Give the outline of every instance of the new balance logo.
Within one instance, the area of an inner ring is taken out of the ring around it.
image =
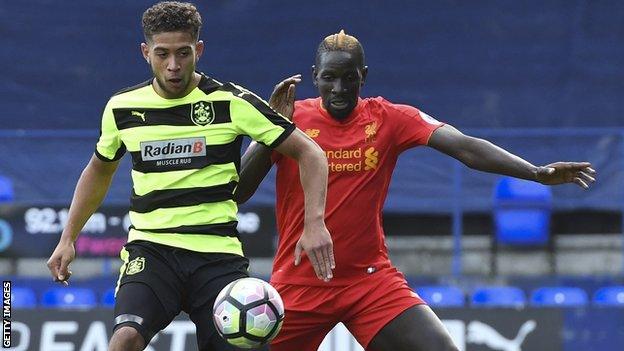
[[[315,138],[319,136],[320,132],[320,130],[318,129],[306,129],[305,132],[306,136],[307,135],[311,138]]]

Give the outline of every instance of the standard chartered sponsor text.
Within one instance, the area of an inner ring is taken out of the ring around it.
[[[330,172],[358,172],[363,170],[370,170],[377,167],[367,167],[363,168],[362,164],[365,159],[375,156],[375,160],[370,160],[376,164],[377,160],[376,155],[370,153],[376,151],[370,146],[364,154],[362,148],[360,147],[354,149],[344,149],[342,148],[334,150],[327,150],[325,151],[328,162],[328,167]]]

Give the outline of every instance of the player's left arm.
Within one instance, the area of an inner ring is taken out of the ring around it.
[[[553,185],[569,183],[574,183],[583,188],[587,189],[595,180],[594,176],[596,173],[589,162],[557,162],[542,166],[536,166],[520,157],[509,152],[486,140],[466,135],[450,125],[445,125],[434,130],[427,145],[460,161],[470,168],[482,171],[510,176],[534,181],[548,185]]]

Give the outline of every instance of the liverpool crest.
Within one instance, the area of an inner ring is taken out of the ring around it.
[[[204,101],[200,101],[192,105],[191,112],[191,119],[193,123],[200,126],[204,126],[210,124],[214,121],[215,117],[213,103]]]

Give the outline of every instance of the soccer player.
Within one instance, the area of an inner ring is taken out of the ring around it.
[[[252,143],[243,157],[241,180],[236,196],[237,201],[242,202],[249,198],[274,162],[277,166],[277,223],[280,236],[271,281],[283,298],[286,309],[284,326],[270,348],[275,351],[297,350],[301,351],[316,350],[324,337],[338,322],[342,322],[366,349],[391,351],[404,350],[457,350],[443,324],[419,296],[410,289],[403,275],[393,266],[388,258],[382,226],[382,208],[395,164],[400,153],[412,147],[427,145],[455,158],[474,169],[532,180],[545,184],[575,183],[584,188],[594,181],[594,171],[589,163],[558,162],[544,166],[536,166],[484,140],[465,135],[451,126],[437,121],[415,107],[392,103],[381,97],[361,99],[359,95],[367,73],[362,46],[356,38],[341,31],[324,39],[318,47],[313,73],[313,81],[321,97],[294,102],[295,84],[301,80],[299,74],[277,84],[269,103],[285,116],[291,116],[296,125],[325,150],[329,165],[326,223],[332,235],[336,257],[336,267],[330,283],[314,279],[312,267],[307,261],[292,262],[292,251],[299,252],[298,236],[304,226],[303,193],[297,181],[300,171],[292,160],[271,152],[264,146]]]
[[[237,207],[233,197],[239,178],[241,140],[244,134],[291,158],[301,167],[301,181],[305,194],[305,226],[300,237],[304,247],[323,279],[331,278],[332,242],[323,220],[328,170],[324,152],[288,120],[275,112],[253,93],[231,83],[223,84],[195,70],[205,45],[198,38],[202,20],[193,4],[175,2],[161,2],[144,11],[142,20],[145,42],[141,44],[142,54],[152,70],[153,78],[118,93],[110,98],[103,112],[100,137],[93,156],[78,181],[69,212],[69,220],[47,265],[54,279],[66,284],[71,274],[68,266],[75,256],[74,243],[82,227],[104,198],[121,157],[128,151],[132,158],[133,187],[130,212],[131,225],[127,244],[121,252],[123,262],[116,292],[114,330],[108,350],[143,350],[156,333],[168,325],[181,310],[186,311],[197,328],[197,340],[200,350],[234,350],[216,333],[212,319],[212,306],[219,291],[233,280],[248,276],[248,260],[244,257],[236,228]]]

